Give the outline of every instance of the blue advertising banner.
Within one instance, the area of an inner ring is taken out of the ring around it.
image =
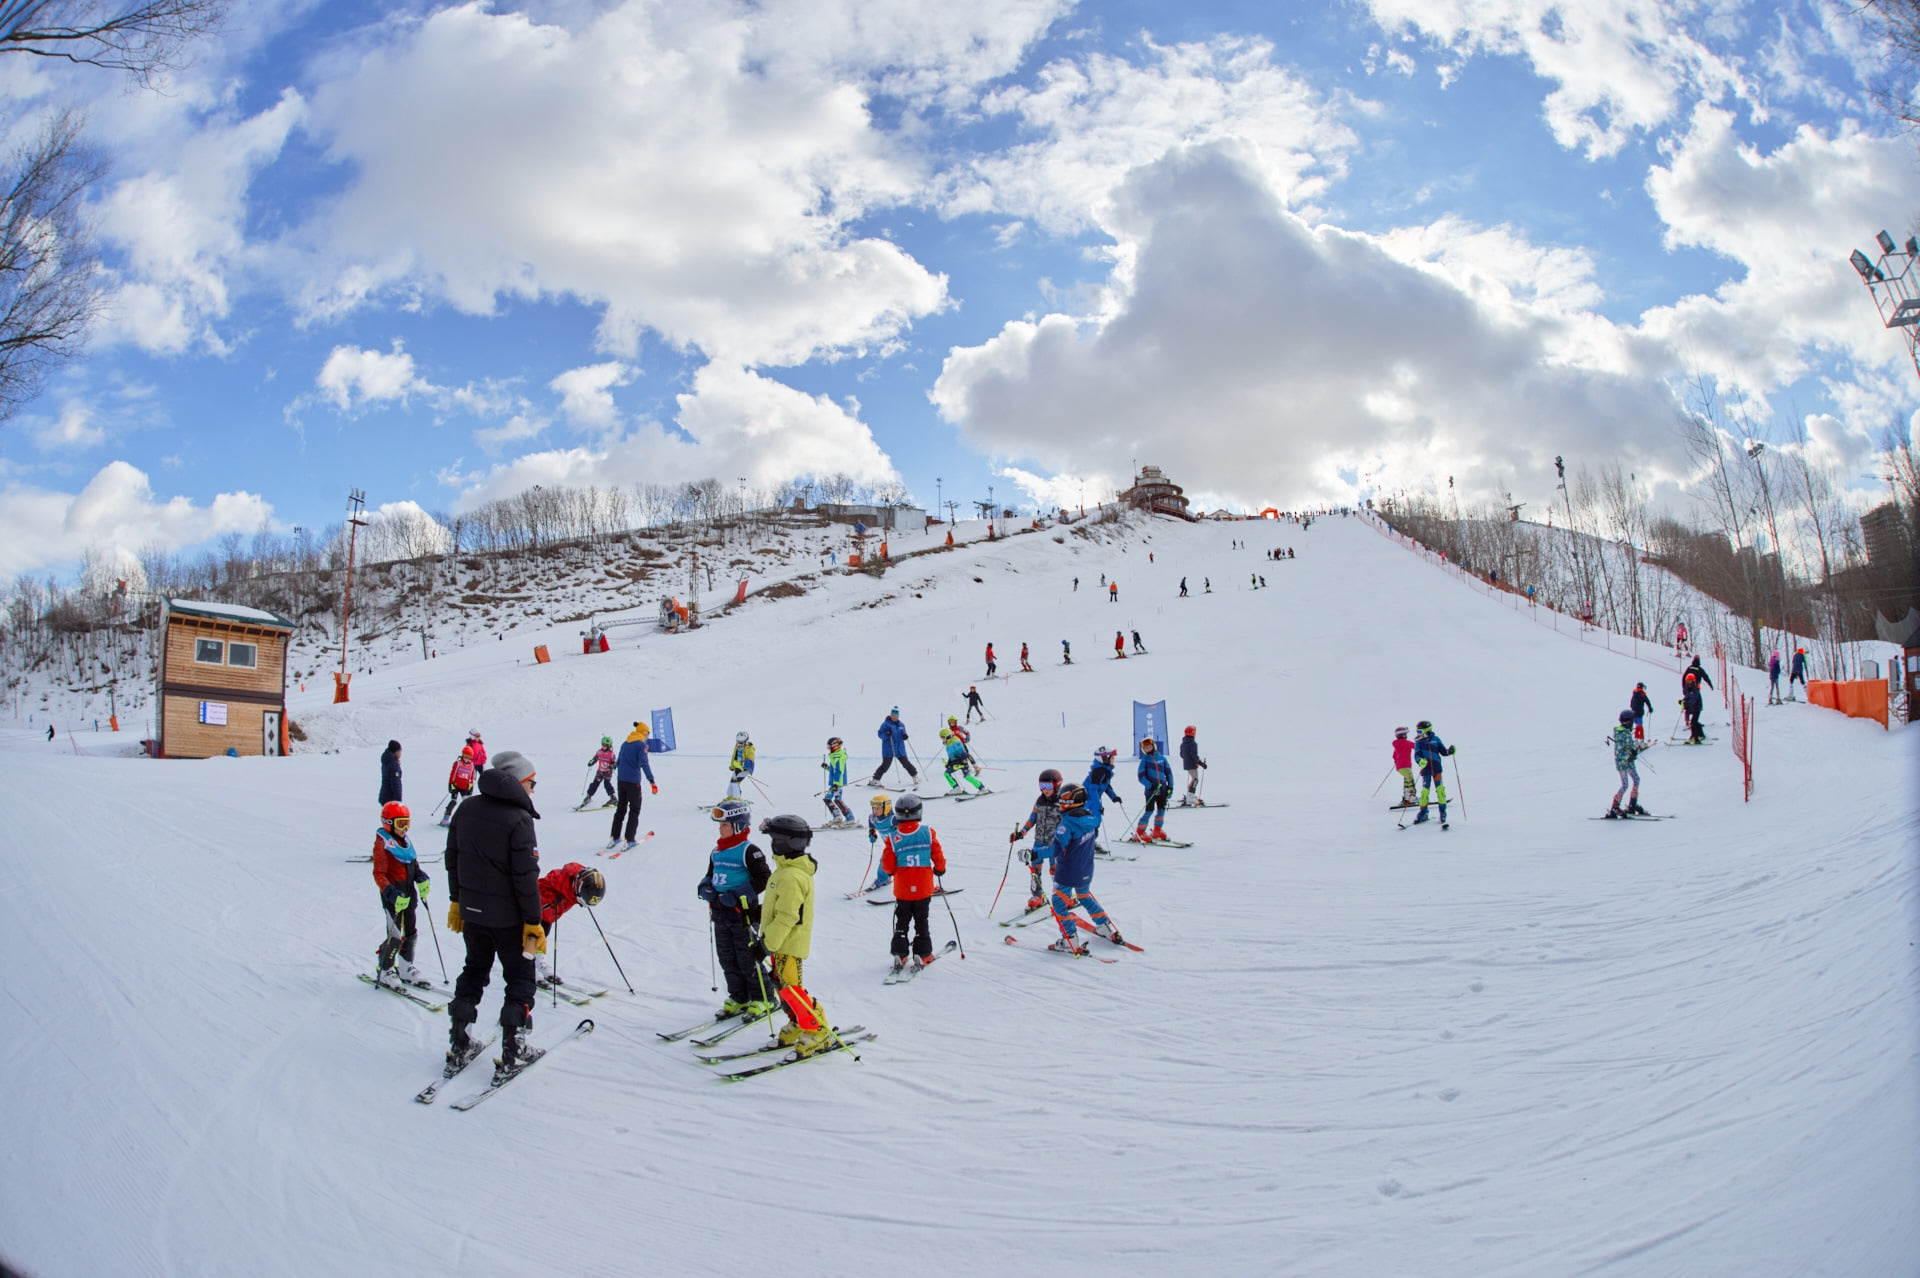
[[[1165,755],[1167,749],[1168,737],[1166,702],[1162,700],[1154,703],[1133,702],[1133,758],[1139,758],[1139,742],[1149,736],[1153,738],[1160,754]]]
[[[675,741],[673,719],[671,708],[651,711],[651,734],[648,744],[649,752],[669,752],[675,749]]]

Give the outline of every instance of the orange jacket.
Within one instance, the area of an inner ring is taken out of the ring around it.
[[[903,822],[887,838],[882,856],[882,868],[892,877],[895,899],[900,900],[915,900],[930,897],[937,889],[937,876],[946,873],[946,860],[936,832],[927,826],[926,832],[930,843],[931,865],[900,865],[896,856],[895,840],[906,841],[921,829],[923,822]]]

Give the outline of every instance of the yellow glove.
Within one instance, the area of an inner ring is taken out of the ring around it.
[[[458,934],[462,932],[464,926],[460,907],[458,902],[449,902],[447,925],[450,932]]]
[[[545,954],[547,950],[546,934],[541,924],[525,924],[523,928],[522,953],[530,957],[536,954]]]

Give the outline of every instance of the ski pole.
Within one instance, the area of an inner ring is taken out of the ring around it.
[[[714,965],[717,948],[717,936],[716,927],[710,910],[710,992],[717,992],[717,973]]]
[[[748,774],[747,779],[760,793],[764,799],[771,803],[771,797],[765,787],[761,785],[752,774]]]
[[[557,959],[557,918],[554,926],[548,933],[548,943],[551,954],[551,1007],[557,1011],[558,993],[560,982]]]
[[[957,926],[957,921],[946,893],[942,890],[939,894],[949,913],[955,934],[956,943],[962,960],[966,959],[966,953]]]
[[[1397,769],[1390,767],[1387,773],[1376,786],[1375,790],[1369,798],[1377,797],[1378,791],[1393,774]]]
[[[1010,873],[1010,869],[1014,844],[1022,832],[1021,827],[1017,822],[1014,828],[1014,838],[1009,839],[1009,844],[1006,863],[1003,869],[1003,876],[989,909],[989,916],[991,916]]]
[[[437,957],[442,970],[443,982],[448,980],[443,954],[437,936],[437,926],[433,921],[431,910],[422,910],[428,917],[431,935],[433,939]]]
[[[587,909],[590,919],[595,922],[596,929],[601,936],[616,967],[620,974],[622,981],[626,984],[630,994],[634,994],[636,992],[618,962],[617,957],[612,950],[610,945],[594,914],[592,907],[583,904],[583,908]]]
[[[1455,754],[1455,770],[1456,774],[1455,797],[1461,811],[1464,812],[1464,796],[1463,777]]]

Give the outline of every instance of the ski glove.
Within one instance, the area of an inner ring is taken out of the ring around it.
[[[1445,752],[1449,756],[1454,756],[1457,752],[1457,747],[1453,746],[1449,746]]]
[[[1031,850],[1023,848],[1019,851],[1018,858],[1023,865],[1032,865],[1033,863]]]
[[[447,925],[450,932],[458,934],[463,932],[464,924],[458,902],[449,902]]]
[[[544,928],[539,924],[524,924],[522,931],[522,941],[523,955],[527,957],[547,953],[547,942]]]
[[[417,881],[417,891],[419,896],[423,901],[430,893],[431,885],[431,881],[423,875]]]
[[[765,961],[770,954],[762,939],[756,937],[749,942],[749,956],[755,963]]]
[[[393,900],[392,911],[396,915],[404,913],[413,904],[412,897],[404,894],[396,894]]]
[[[658,795],[658,789],[657,784],[650,783],[650,788],[652,795]]]

